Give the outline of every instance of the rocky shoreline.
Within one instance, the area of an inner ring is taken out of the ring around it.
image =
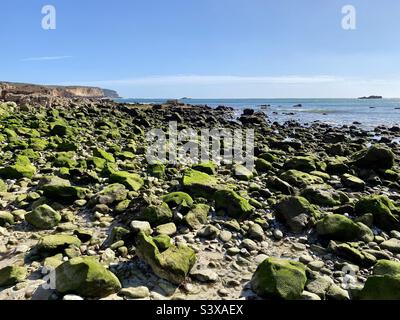
[[[0,206],[0,299],[59,299],[70,300],[93,299],[211,299],[300,299],[305,300],[400,299],[400,170],[399,166],[400,146],[396,141],[400,138],[400,127],[378,127],[371,133],[356,125],[337,128],[321,123],[304,126],[294,122],[282,124],[270,123],[260,111],[245,110],[239,119],[234,119],[232,109],[222,106],[216,109],[172,103],[167,105],[128,105],[105,100],[64,98],[43,107],[36,100],[27,98],[16,102],[0,102]],[[151,128],[167,129],[169,121],[178,122],[178,128],[250,128],[255,130],[255,171],[250,171],[227,164],[212,163],[167,165],[148,165],[145,158],[147,142],[144,134]]]

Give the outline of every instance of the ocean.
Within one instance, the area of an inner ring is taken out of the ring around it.
[[[243,109],[248,108],[264,111],[272,122],[276,122],[283,123],[289,120],[295,120],[303,124],[310,124],[313,122],[318,121],[336,126],[346,125],[350,125],[356,122],[360,123],[363,128],[370,129],[380,125],[395,126],[400,125],[400,99],[380,99],[372,100],[350,99],[183,99],[182,102],[194,105],[206,105],[212,107],[216,107],[221,105],[233,107],[239,115]],[[120,101],[131,103],[163,103],[167,99],[117,99]],[[294,106],[301,104],[301,107]]]

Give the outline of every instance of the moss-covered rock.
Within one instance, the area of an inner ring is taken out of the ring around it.
[[[39,184],[39,188],[44,191],[43,192],[46,197],[55,199],[59,201],[60,199],[63,200],[73,201],[77,199],[81,199],[85,198],[88,190],[80,187],[72,186],[69,180],[63,179],[59,177],[55,176],[48,176],[41,179]]]
[[[191,229],[195,229],[199,228],[206,223],[207,223],[208,215],[210,210],[210,206],[206,204],[197,204],[184,216],[184,221]]]
[[[114,163],[115,161],[115,159],[113,155],[109,153],[104,150],[99,148],[95,148],[93,151],[93,156],[105,159],[106,161]]]
[[[24,177],[31,178],[36,174],[36,167],[32,165],[28,157],[20,155],[21,156],[17,156],[16,160],[14,165],[8,166],[9,167],[0,168],[0,177],[2,177],[8,179],[19,179]]]
[[[326,166],[326,170],[329,174],[333,174],[337,175],[342,174],[349,172],[349,168],[348,164],[349,160],[345,157],[335,156],[337,157],[331,157],[325,160]]]
[[[400,300],[400,263],[392,261],[386,260],[379,260],[374,267],[373,271],[373,275],[369,276],[364,286],[359,295],[359,298],[363,300]]]
[[[209,161],[210,162],[206,162],[202,163],[192,166],[193,169],[197,171],[203,172],[210,175],[215,175],[217,171],[217,167],[216,166],[213,162]]]
[[[114,171],[110,176],[110,181],[113,182],[120,183],[126,186],[129,190],[136,191],[140,190],[142,187],[144,183],[143,179],[137,174],[128,172],[126,171]]]
[[[55,167],[59,167],[72,168],[78,165],[77,161],[74,159],[75,153],[73,152],[61,152],[57,154],[53,162],[53,164]]]
[[[87,164],[92,167],[99,171],[101,171],[104,169],[107,162],[105,159],[98,157],[92,157],[88,159],[87,160]]]
[[[291,300],[299,299],[304,289],[307,280],[305,267],[302,263],[293,261],[276,258],[268,258],[261,263],[254,274],[251,283],[252,289],[261,297],[278,299]]]
[[[273,170],[273,165],[269,162],[264,159],[260,158],[257,158],[255,162],[255,167],[257,171],[261,173],[265,173],[270,171]]]
[[[63,123],[59,122],[51,124],[51,134],[54,135],[62,137],[69,135],[71,135],[71,128],[67,125]]]
[[[331,240],[352,241],[362,240],[366,242],[370,242],[374,240],[374,235],[372,231],[366,226],[360,223],[355,223],[350,219],[342,215],[333,214],[326,216],[322,219],[317,222],[316,227],[317,233],[322,236]]]
[[[310,204],[308,200],[302,197],[298,196],[289,196],[282,199],[275,207],[275,212],[278,219],[286,223],[290,229],[294,232],[302,232],[311,222],[315,222],[320,216],[320,212],[314,207]]]
[[[248,169],[244,166],[240,164],[236,164],[233,169],[234,171],[234,176],[240,180],[247,181],[251,180],[252,179],[254,175],[253,172]]]
[[[195,196],[199,196],[209,198],[214,194],[214,192],[218,190],[217,179],[214,177],[202,172],[196,170],[190,169],[184,173],[183,181],[183,185],[186,191],[190,194]]]
[[[44,204],[44,205],[39,206],[32,211],[25,215],[25,220],[29,223],[35,227],[39,229],[49,229],[55,227],[61,220],[61,215],[56,211],[48,205]]]
[[[313,204],[328,207],[332,207],[340,205],[342,203],[343,197],[341,193],[337,192],[331,187],[325,184],[323,185],[315,185],[305,188],[301,193],[301,195]]]
[[[168,235],[164,234],[160,234],[154,237],[153,236],[153,240],[160,252],[162,252],[166,250],[172,246],[172,240]]]
[[[1,269],[0,270],[0,287],[11,286],[23,281],[26,277],[27,275],[27,271],[26,267],[14,266],[7,266]]]
[[[249,216],[255,209],[250,205],[248,200],[242,197],[232,190],[220,190],[215,193],[214,197],[215,203],[215,207],[216,211],[221,210],[225,212],[227,216],[235,218],[243,218]]]
[[[140,217],[143,220],[148,221],[151,225],[155,226],[166,223],[171,221],[173,217],[173,214],[167,203],[166,204],[165,202],[160,205],[154,206],[156,205],[152,205],[143,210],[143,211]]]
[[[355,207],[356,213],[360,215],[368,213],[372,213],[374,217],[374,224],[380,228],[387,231],[396,230],[400,230],[399,210],[389,198],[385,196],[381,195],[371,195],[363,197],[357,202]]]
[[[181,209],[182,209],[183,213],[186,213],[190,208],[193,204],[193,200],[189,194],[182,192],[173,192],[163,196],[162,200],[172,209],[179,207]]]
[[[196,260],[195,252],[190,248],[184,245],[176,246],[171,246],[166,250],[160,253],[159,249],[151,237],[139,231],[136,241],[137,255],[149,264],[156,275],[175,284],[180,284],[185,280]]]
[[[148,172],[150,175],[159,179],[164,179],[166,176],[166,169],[164,164],[160,163],[155,163],[153,164],[149,164],[148,167]]]
[[[334,241],[330,241],[328,248],[342,258],[349,261],[354,263],[359,266],[365,267],[369,267],[375,264],[377,259],[372,255],[364,251],[362,251],[356,248],[349,243],[342,243],[338,244]]]
[[[0,226],[4,226],[8,224],[11,225],[15,224],[14,223],[14,216],[10,212],[4,211],[0,211]]]
[[[114,183],[107,186],[98,193],[97,193],[95,197],[97,201],[97,202],[105,204],[112,204],[116,202],[123,201],[127,198],[128,192],[123,184],[118,183]]]
[[[304,172],[309,172],[313,171],[317,169],[316,165],[315,158],[311,156],[298,156],[290,158],[288,161],[285,162],[285,168],[290,169],[288,170],[292,169]]]
[[[81,241],[75,236],[64,234],[59,234],[55,235],[48,235],[41,238],[36,246],[36,248],[40,254],[47,256],[63,252],[63,250],[71,246],[75,246],[79,247],[81,245]]]
[[[101,298],[117,292],[121,289],[121,284],[117,277],[100,263],[93,257],[77,257],[65,262],[56,268],[56,290],[61,293],[75,293],[84,297],[96,297]]]
[[[7,192],[8,188],[8,186],[4,181],[0,179],[0,192]]]
[[[358,152],[352,156],[353,165],[354,164],[360,167],[372,169],[389,169],[393,167],[394,163],[394,156],[393,152],[389,149],[385,147],[377,145],[375,145],[368,148],[364,149]]]
[[[268,177],[265,182],[266,186],[272,190],[281,192],[282,193],[286,195],[290,195],[294,194],[294,188],[287,182],[275,176],[271,176],[273,177]]]
[[[322,178],[307,173],[292,169],[287,171],[280,176],[281,179],[296,187],[302,188],[315,184],[323,184],[324,182]]]
[[[366,183],[361,179],[355,176],[349,174],[345,174],[341,176],[341,181],[344,186],[349,188],[353,190],[360,191],[364,190]]]

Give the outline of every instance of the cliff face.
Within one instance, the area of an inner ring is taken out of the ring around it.
[[[85,98],[118,98],[119,96],[117,92],[112,90],[95,87],[73,86],[55,86],[37,85],[20,83],[0,82],[0,97],[3,97],[8,94],[19,95],[44,95],[56,97],[72,98],[76,97]]]

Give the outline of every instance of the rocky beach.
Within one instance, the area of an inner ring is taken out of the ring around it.
[[[73,97],[46,92],[34,95],[23,92],[12,94],[5,92],[0,104],[0,300],[72,300],[95,299],[120,300],[144,299],[159,300],[259,300],[263,299],[312,300],[400,299],[400,144],[400,126],[380,126],[369,132],[357,124],[335,127],[319,122],[306,125],[295,122],[273,123],[259,110],[246,109],[238,119],[230,107],[211,108],[170,101],[164,104],[127,104],[97,97]],[[146,132],[155,127],[167,131],[170,120],[176,122],[179,129],[227,128],[232,130],[255,129],[254,170],[239,165],[221,162],[162,164],[148,164],[145,157],[147,147]]]

